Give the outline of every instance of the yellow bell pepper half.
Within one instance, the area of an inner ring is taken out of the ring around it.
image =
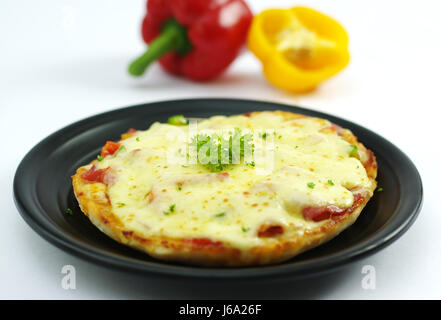
[[[266,10],[254,17],[248,36],[248,47],[263,64],[263,71],[268,81],[275,86],[290,91],[299,93],[309,91],[315,88],[318,84],[334,75],[346,67],[350,59],[348,49],[348,35],[342,26],[331,18],[313,9],[302,7],[296,7],[289,9],[272,9]]]

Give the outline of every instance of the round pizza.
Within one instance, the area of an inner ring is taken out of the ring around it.
[[[130,130],[122,135],[120,141],[107,141],[96,159],[89,164],[79,168],[73,177],[73,188],[81,210],[99,230],[120,243],[140,250],[157,259],[207,266],[245,266],[270,264],[284,261],[328,241],[355,222],[376,188],[377,163],[374,154],[364,147],[350,131],[323,119],[282,111],[265,111],[229,116],[216,116],[205,119],[187,119],[181,115],[171,117],[167,123],[156,122],[147,130]]]

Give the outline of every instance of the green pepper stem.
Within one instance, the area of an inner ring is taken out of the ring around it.
[[[129,73],[134,76],[140,76],[143,74],[150,64],[160,58],[168,52],[175,51],[181,54],[187,53],[191,48],[191,42],[188,40],[186,28],[182,26],[174,19],[170,19],[165,23],[161,34],[150,43],[146,52],[130,64],[128,70]]]

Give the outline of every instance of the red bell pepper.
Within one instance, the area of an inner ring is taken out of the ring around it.
[[[149,49],[129,66],[129,73],[135,76],[141,76],[148,66],[157,59],[163,68],[171,74],[180,75],[193,80],[200,81],[208,80],[218,76],[234,61],[245,42],[247,34],[253,15],[244,0],[147,0],[147,12],[142,25],[142,35],[145,42],[149,44]]]

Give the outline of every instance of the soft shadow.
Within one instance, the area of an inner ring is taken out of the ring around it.
[[[166,88],[169,84],[168,75],[164,75],[157,65],[152,65],[144,77],[134,78],[128,74],[127,69],[131,58],[128,56],[105,56],[103,57],[92,57],[68,60],[61,63],[44,66],[44,70],[37,74],[57,83],[70,84],[76,88],[97,89],[110,89],[115,90],[138,86],[144,84],[155,88],[162,87]]]
[[[344,281],[346,273],[343,269],[329,274],[306,278],[298,280],[291,280],[272,282],[265,282],[261,283],[257,280],[248,283],[218,282],[192,280],[166,279],[139,277],[133,278],[133,275],[121,275],[117,277],[106,278],[111,274],[103,272],[101,281],[106,282],[109,290],[118,290],[121,286],[122,282],[126,285],[130,283],[131,288],[138,292],[134,295],[139,297],[147,295],[156,299],[262,299],[266,300],[271,299],[320,299],[324,298],[337,287],[339,283]]]
[[[60,289],[61,298],[72,299],[324,299],[340,286],[351,273],[344,269],[323,275],[316,276],[295,280],[279,280],[275,282],[262,282],[258,279],[251,282],[224,282],[205,280],[196,280],[180,278],[171,278],[136,274],[108,268],[85,261],[53,247],[45,241],[36,241],[35,236],[30,229],[26,228],[20,235],[28,240],[31,248],[26,249],[29,264],[41,273],[47,273],[43,278],[54,278],[56,283],[59,282],[61,266],[68,264],[73,265],[76,269],[77,289],[73,294]]]
[[[231,68],[219,77],[210,81],[202,82],[191,81],[185,78],[171,75],[162,70],[158,64],[153,64],[142,77],[133,77],[128,74],[127,69],[131,57],[127,56],[106,56],[104,57],[93,57],[80,59],[68,60],[61,63],[42,67],[41,72],[35,74],[39,77],[43,76],[56,83],[72,84],[76,88],[118,90],[127,90],[128,88],[137,91],[156,90],[168,92],[171,88],[178,88],[181,90],[191,89],[198,90],[203,93],[212,88],[220,89],[223,92],[229,92],[226,90],[246,92],[252,88],[249,94],[266,92],[271,96],[283,94],[283,91],[269,85],[263,75],[259,72],[252,70],[239,70]]]

